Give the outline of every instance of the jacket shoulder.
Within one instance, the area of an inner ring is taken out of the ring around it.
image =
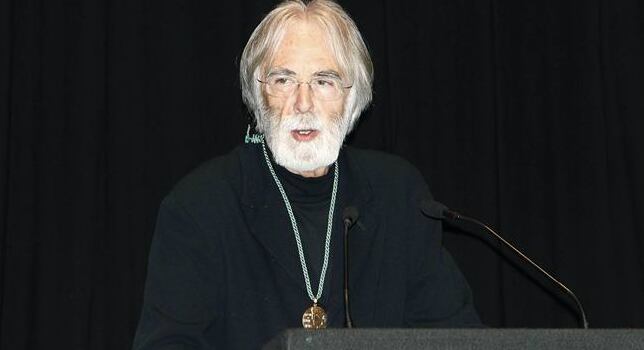
[[[182,203],[187,206],[191,206],[199,202],[203,203],[204,200],[225,196],[230,196],[230,189],[237,193],[241,187],[240,153],[243,152],[243,146],[239,146],[227,154],[215,157],[202,163],[182,178],[176,184],[166,197],[166,200],[171,199]]]
[[[419,170],[411,163],[407,160],[399,156],[381,151],[363,149],[352,147],[346,147],[347,157],[352,162],[356,163],[361,169],[375,184],[384,183],[390,184],[398,182],[401,185],[424,184],[425,180]]]

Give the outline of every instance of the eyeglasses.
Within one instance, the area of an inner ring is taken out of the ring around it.
[[[341,80],[333,77],[316,77],[306,82],[299,81],[292,76],[282,75],[271,75],[264,80],[257,79],[257,81],[266,85],[266,91],[269,95],[277,97],[290,97],[301,84],[308,84],[314,97],[320,100],[329,101],[336,100],[342,97],[345,93],[344,89],[349,89],[353,86],[343,86]]]

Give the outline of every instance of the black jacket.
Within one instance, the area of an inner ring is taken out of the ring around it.
[[[307,295],[292,230],[283,202],[264,161],[260,145],[248,144],[239,147],[229,154],[209,161],[184,178],[164,200],[161,206],[150,254],[143,309],[134,344],[134,349],[256,349],[285,328],[301,327],[302,312],[312,304]],[[441,246],[442,223],[421,214],[418,204],[430,194],[418,171],[403,159],[382,153],[344,147],[339,156],[340,182],[334,222],[330,259],[321,304],[328,312],[330,327],[342,327],[344,323],[343,305],[342,208],[355,205],[359,212],[358,222],[349,232],[351,312],[355,327],[459,327],[478,326],[480,322],[473,306],[469,287],[449,254]]]

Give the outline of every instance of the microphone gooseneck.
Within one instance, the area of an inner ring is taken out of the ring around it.
[[[536,263],[517,248],[505,239],[493,229],[484,223],[478,220],[461,214],[448,208],[443,204],[434,200],[425,200],[421,205],[421,211],[428,216],[440,220],[447,219],[455,221],[464,221],[472,223],[483,228],[490,233],[496,238],[539,271],[572,298],[576,305],[579,311],[582,324],[584,329],[588,329],[589,325],[582,304],[574,292]]]
[[[343,213],[344,235],[344,300],[345,322],[347,328],[353,328],[353,325],[350,313],[349,296],[349,264],[348,249],[349,251],[348,242],[348,232],[351,227],[355,224],[359,216],[358,209],[352,206],[350,206],[345,208]]]

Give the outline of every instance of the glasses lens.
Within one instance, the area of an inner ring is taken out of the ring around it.
[[[268,93],[276,96],[287,97],[291,95],[295,88],[298,84],[296,80],[291,77],[277,75],[269,77],[267,83]]]
[[[333,100],[337,99],[341,96],[342,92],[340,83],[337,79],[329,78],[316,78],[311,81],[310,85],[316,97],[322,100]]]

